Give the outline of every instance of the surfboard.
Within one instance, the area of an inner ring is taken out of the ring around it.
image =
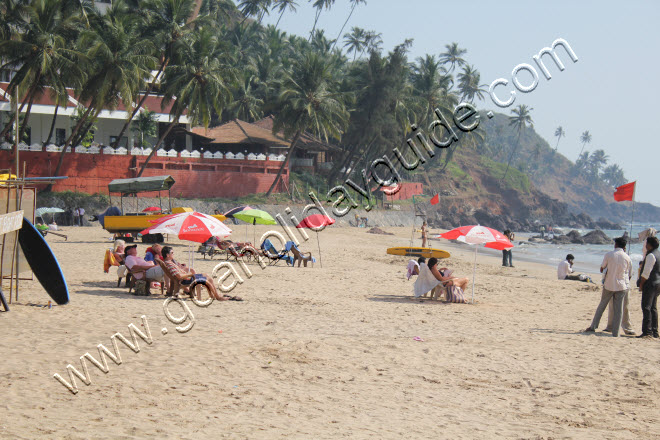
[[[438,258],[449,258],[450,254],[443,250],[435,249],[431,248],[411,247],[395,247],[387,249],[387,254],[393,255],[415,257],[422,257],[429,258],[433,257]]]
[[[19,232],[19,243],[27,261],[36,277],[46,291],[55,302],[60,305],[67,304],[69,300],[69,293],[67,284],[60,266],[57,260],[45,239],[41,234],[29,220],[24,217],[22,227]]]

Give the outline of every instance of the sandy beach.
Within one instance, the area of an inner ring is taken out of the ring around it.
[[[660,437],[660,341],[613,338],[607,333],[584,334],[600,299],[600,287],[572,281],[557,282],[555,267],[515,260],[516,268],[502,268],[499,257],[478,255],[476,305],[463,305],[411,299],[412,282],[404,279],[407,258],[386,255],[386,247],[408,245],[410,228],[386,228],[393,236],[368,234],[363,228],[329,228],[319,234],[324,267],[290,268],[282,264],[262,270],[251,262],[253,276],[233,291],[244,302],[224,301],[203,309],[187,302],[195,318],[194,328],[182,335],[163,313],[164,296],[136,297],[116,285],[115,269],[104,275],[102,261],[109,234],[98,227],[67,228],[68,241],[48,236],[72,291],[69,305],[44,308],[49,298],[37,281],[21,281],[19,300],[12,303],[10,313],[0,313],[2,377],[0,438],[15,439],[53,438],[62,439],[203,439],[343,438],[562,439],[655,439]],[[65,366],[70,363],[80,370],[80,356],[88,352],[98,359],[98,343],[112,349],[110,336],[119,331],[128,337],[128,323],[142,329],[140,316],[145,315],[154,342],[150,345],[139,339],[139,354],[120,343],[121,366],[108,359],[109,373],[105,374],[89,362],[90,386],[77,379],[79,392],[75,395],[52,377],[57,372],[69,381]],[[443,264],[471,278],[473,252],[446,242],[432,241],[433,246],[453,252]],[[629,302],[635,331],[641,328],[640,292],[634,291]],[[219,260],[203,260],[199,254],[194,267],[210,273]],[[301,246],[318,257],[316,237]],[[189,246],[172,239],[179,260]],[[241,242],[245,231],[240,227],[234,240]],[[176,304],[169,307],[176,316],[182,314]],[[268,229],[257,225],[258,234]],[[140,256],[147,246],[139,244]]]

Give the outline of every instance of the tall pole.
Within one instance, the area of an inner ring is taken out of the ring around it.
[[[15,111],[15,155],[16,177],[17,180],[20,173],[19,172],[19,130],[20,132],[19,123],[19,113],[18,109],[19,91],[19,87],[17,84],[15,91],[14,105]]]
[[[473,274],[472,293],[472,304],[474,304],[474,294],[476,274],[476,266],[478,247],[480,245],[476,244],[475,245],[475,253],[473,270]]]
[[[632,203],[633,201],[632,210],[631,220],[630,227],[630,231],[629,240],[632,240],[632,230],[634,218],[635,206],[635,201],[636,185],[636,181],[635,184],[633,191],[633,198]],[[630,248],[630,246],[627,247]]]

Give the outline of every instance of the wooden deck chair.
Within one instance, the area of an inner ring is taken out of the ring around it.
[[[311,252],[303,252],[298,249],[296,245],[292,245],[290,249],[293,255],[293,259],[292,268],[298,260],[298,267],[300,267],[300,262],[304,263],[304,267],[307,267],[307,262],[312,262],[312,266],[313,268],[314,261]]]
[[[147,272],[144,270],[139,270],[133,271],[126,265],[127,276],[126,274],[126,282],[129,288],[128,293],[130,294],[135,286],[136,282],[141,280],[136,279],[134,275],[140,272]],[[160,281],[158,280],[153,280],[146,278],[146,273],[143,281],[146,281],[146,285],[147,295],[151,295],[150,286],[152,281]],[[160,282],[160,287],[161,295],[164,294],[164,282]]]
[[[194,281],[185,285],[185,281],[189,281],[192,276],[178,276],[173,274],[162,260],[157,259],[156,261],[163,271],[164,276],[168,278],[170,282],[170,286],[165,296],[175,296],[183,288],[190,286],[189,291],[186,293],[194,300],[194,295],[193,291],[197,291],[197,300],[201,300],[202,295],[201,292],[201,287],[206,288],[208,296],[212,297],[210,288],[207,283],[195,283]]]

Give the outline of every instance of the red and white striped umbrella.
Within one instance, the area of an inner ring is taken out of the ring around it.
[[[453,229],[443,234],[438,235],[436,238],[441,238],[460,241],[469,244],[485,244],[485,247],[501,250],[513,247],[515,246],[500,232],[491,228],[478,225],[474,226],[464,226]]]
[[[450,240],[455,240],[470,244],[478,245],[483,243],[486,247],[501,250],[515,246],[500,232],[491,228],[478,225],[471,226],[464,226],[453,229],[445,233],[439,235],[434,238],[442,238]],[[474,303],[474,296],[476,273],[476,262],[478,247],[475,245],[475,253],[473,271],[472,296],[472,303]]]
[[[142,231],[141,234],[156,234],[156,233],[177,235],[179,239],[203,243],[212,236],[226,237],[230,235],[232,231],[223,223],[211,216],[197,212],[185,212],[164,217],[160,219],[157,224]]]

